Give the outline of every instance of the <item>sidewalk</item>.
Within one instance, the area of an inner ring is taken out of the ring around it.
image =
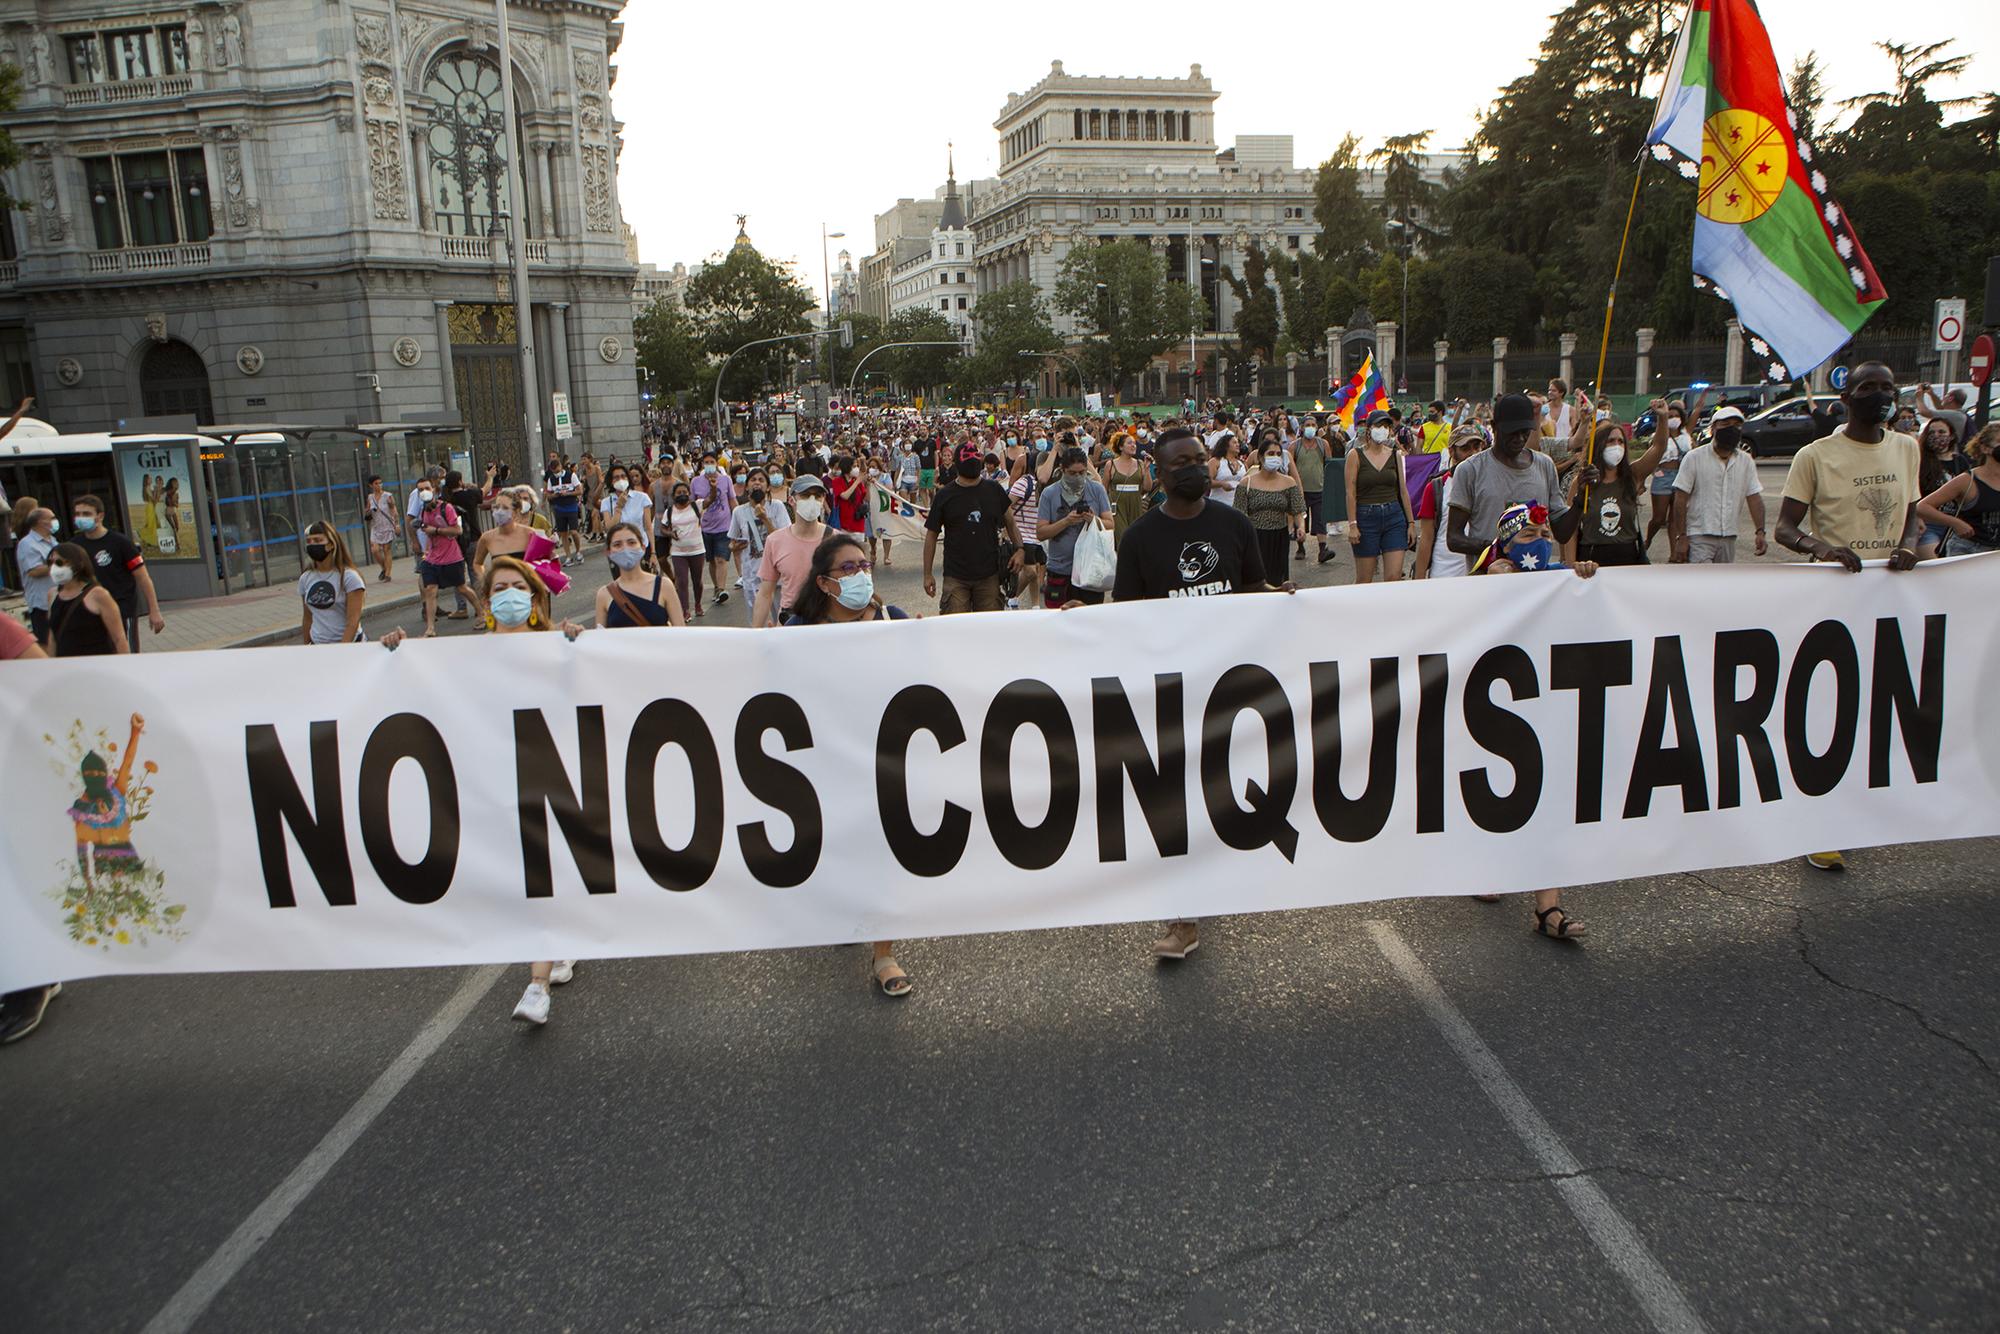
[[[301,621],[301,603],[294,585],[249,590],[223,597],[174,601],[161,606],[167,628],[156,637],[142,619],[139,629],[142,653],[246,647],[298,641]],[[420,598],[414,569],[406,564],[392,583],[385,585],[370,581],[363,624],[376,615],[415,604]],[[0,599],[0,613],[26,621],[25,602],[17,592]]]

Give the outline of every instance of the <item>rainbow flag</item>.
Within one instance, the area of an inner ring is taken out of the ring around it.
[[[1365,423],[1371,412],[1390,407],[1390,398],[1385,378],[1376,370],[1371,351],[1354,374],[1333,392],[1329,407],[1343,428],[1351,432],[1358,422]]]

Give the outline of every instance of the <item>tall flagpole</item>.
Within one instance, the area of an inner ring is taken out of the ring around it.
[[[1602,338],[1594,383],[1598,392],[1603,393],[1605,368],[1617,291],[1635,214],[1644,167],[1643,152],[1635,171],[1633,189],[1612,279],[1607,295]],[[1590,416],[1590,428],[1583,462],[1585,466],[1595,466],[1595,440],[1598,422],[1594,411]]]
[[[511,211],[506,239],[510,250],[525,417],[526,449],[524,467],[531,475],[543,457],[542,426],[526,248],[526,227],[529,214],[519,156],[522,138],[515,99],[507,0],[496,0],[503,125],[506,138],[503,153]]]

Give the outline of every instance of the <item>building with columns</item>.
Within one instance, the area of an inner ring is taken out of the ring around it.
[[[0,367],[62,430],[101,430],[135,418],[190,413],[205,422],[463,417],[482,456],[529,463],[520,349],[533,346],[546,444],[551,442],[549,392],[568,392],[583,448],[616,449],[636,439],[638,406],[631,350],[635,266],[626,253],[616,175],[621,133],[610,104],[623,0],[517,0],[509,11],[516,124],[503,116],[498,32],[491,0],[193,0],[168,9],[133,0],[14,4],[0,27],[0,57],[22,73],[20,102],[1,122],[24,152],[4,184],[26,206],[0,220]],[[528,268],[533,327],[518,328],[507,232],[518,225]],[[524,199],[512,199],[507,158],[517,162]]]
[[[972,313],[976,305],[976,264],[974,239],[948,150],[948,176],[937,219],[924,244],[892,267],[889,278],[889,308],[891,316],[910,310],[934,310],[949,322],[960,339],[969,339],[974,331]]]
[[[1184,78],[1071,76],[1057,60],[1043,79],[1024,93],[1010,94],[993,126],[1000,139],[1001,171],[997,188],[980,196],[971,221],[977,249],[977,292],[1025,279],[1052,296],[1062,261],[1072,248],[1102,239],[1140,238],[1165,259],[1171,280],[1197,284],[1209,307],[1207,325],[1195,341],[1205,376],[1212,377],[1214,358],[1232,346],[1237,302],[1219,270],[1240,271],[1243,255],[1254,243],[1269,251],[1309,249],[1315,236],[1313,170],[1295,167],[1290,135],[1241,136],[1231,148],[1218,150],[1214,135],[1215,89],[1196,64]],[[1154,368],[1154,392],[1186,392],[1189,348],[1185,344],[1167,352]]]

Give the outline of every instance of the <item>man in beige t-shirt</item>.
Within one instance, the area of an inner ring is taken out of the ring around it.
[[[1897,404],[1894,376],[1887,366],[1874,361],[1856,368],[1842,397],[1848,418],[1840,429],[1803,447],[1793,460],[1784,490],[1777,535],[1780,544],[1820,561],[1832,561],[1858,572],[1864,559],[1888,558],[1892,569],[1912,569],[1919,526],[1914,506],[1919,497],[1919,443],[1909,435],[1885,429],[1884,423]]]
[[[1816,561],[1836,562],[1852,573],[1861,571],[1863,559],[1886,557],[1890,570],[1902,572],[1915,568],[1919,525],[1915,505],[1919,497],[1919,445],[1911,436],[1885,429],[1897,406],[1894,372],[1881,362],[1869,362],[1855,368],[1842,395],[1847,420],[1841,429],[1804,447],[1794,459],[1785,485],[1776,535],[1779,543]],[[1843,870],[1845,858],[1838,850],[1808,854],[1806,861],[1818,870]]]

